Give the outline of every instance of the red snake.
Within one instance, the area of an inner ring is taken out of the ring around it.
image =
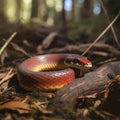
[[[75,71],[71,68],[78,69],[79,69],[79,72],[82,71],[89,69],[92,67],[92,63],[85,57],[75,54],[45,54],[47,55],[42,55],[29,58],[21,63],[18,67],[17,72],[18,70],[18,78],[20,86],[26,90],[44,90],[46,91],[51,90],[55,90],[60,88],[74,80],[75,80]]]

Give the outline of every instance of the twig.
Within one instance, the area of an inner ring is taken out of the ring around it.
[[[110,45],[106,44],[104,44],[96,43],[89,52],[91,55],[98,55],[103,57],[112,56],[120,57],[120,50],[119,50],[116,48]],[[51,53],[62,53],[60,52],[65,53],[75,53],[80,54],[88,48],[91,44],[89,43],[87,44],[73,45],[66,45],[65,47],[59,48],[55,48],[49,49],[49,51],[47,50],[46,52],[45,50],[43,51],[38,52],[37,54],[44,54],[48,53],[46,54]]]
[[[100,0],[100,2],[104,12],[109,24],[111,23],[109,22],[111,22],[107,11],[105,7],[104,2],[103,0]],[[120,44],[115,31],[113,26],[111,26],[111,30],[114,37],[115,41],[118,46],[119,48],[120,46]]]
[[[10,79],[14,74],[13,72],[12,74],[13,69],[9,69],[11,70],[7,73],[6,77],[5,77],[0,81],[0,85]]]
[[[103,61],[102,61],[96,64],[99,65],[105,64],[111,62],[112,62],[116,60],[116,58],[110,58],[110,59]]]
[[[48,103],[46,102],[41,102],[43,103],[37,102],[33,102],[33,103],[36,107],[37,108],[38,108],[41,113],[44,114],[53,114],[53,111],[50,111],[46,109],[46,104],[44,107],[44,104]],[[42,107],[42,105],[43,105],[43,106]]]
[[[15,35],[18,33],[14,32],[5,43],[0,50],[0,56],[5,49],[15,36]]]
[[[31,55],[22,48],[16,44],[11,42],[11,44],[15,50],[16,50],[22,53],[28,57],[31,57]]]
[[[105,29],[95,40],[82,54],[82,56],[86,54],[95,44],[102,36],[106,33],[109,29],[116,21],[119,17],[120,15],[120,11],[115,18],[113,20]]]
[[[24,100],[22,102],[24,103],[29,99],[31,98],[28,96],[26,96]]]

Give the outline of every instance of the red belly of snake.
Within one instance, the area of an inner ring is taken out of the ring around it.
[[[88,60],[83,57],[82,57],[76,54],[46,54],[48,55],[43,55],[32,57],[22,62],[18,67],[18,78],[20,86],[26,90],[44,90],[46,91],[59,89],[60,88],[74,80],[75,80],[75,71],[64,64],[65,59],[73,57],[76,58],[84,58],[83,61],[85,60],[88,61],[86,62],[91,62]]]

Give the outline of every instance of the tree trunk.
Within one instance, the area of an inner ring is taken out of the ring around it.
[[[16,0],[17,5],[16,14],[16,21],[19,22],[21,15],[20,17],[21,9],[21,2],[23,1],[19,0]]]
[[[75,21],[79,19],[78,14],[78,0],[72,0],[72,14],[71,18],[72,16],[71,20],[75,20]]]
[[[65,0],[62,0],[62,6],[63,4],[62,9],[62,16],[61,14],[62,18],[61,16],[62,20],[63,26],[66,25],[66,15],[64,7],[65,7]]]
[[[32,0],[32,7],[31,18],[38,17],[38,11],[39,6],[38,2],[39,4],[38,0]]]
[[[92,10],[92,7],[91,0],[84,0],[83,6],[80,8],[80,18],[87,18],[91,16],[93,8]]]
[[[0,0],[0,23],[2,23],[6,22],[6,19],[4,13],[4,5],[6,1],[4,0]]]

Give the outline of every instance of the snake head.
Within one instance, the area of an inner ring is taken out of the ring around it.
[[[75,58],[73,57],[69,57],[65,59],[64,63],[68,66],[74,68],[79,69],[83,71],[89,70],[92,66],[92,63],[85,57],[79,57]]]

